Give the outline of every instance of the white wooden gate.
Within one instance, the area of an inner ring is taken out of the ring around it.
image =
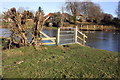
[[[58,28],[57,39],[57,44],[60,45],[74,44],[76,43],[82,45],[82,46],[85,45],[87,36],[78,30],[77,26],[74,28],[70,27],[66,27]]]

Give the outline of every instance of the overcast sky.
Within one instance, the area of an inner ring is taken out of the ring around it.
[[[1,7],[0,11],[3,12],[1,11],[6,11],[11,8],[14,7],[18,9],[20,7],[24,7],[24,9],[35,11],[37,10],[40,5],[44,11],[45,14],[47,14],[51,12],[56,12],[61,11],[61,6],[65,4],[63,3],[66,1],[62,0],[43,0],[45,1],[39,0],[33,0],[35,1],[29,0],[30,1],[24,0],[16,0],[18,1],[12,0],[4,0],[0,1],[0,7]],[[115,18],[116,16],[116,15],[115,11],[117,7],[118,3],[119,0],[91,0],[94,2],[100,5],[103,11],[106,13],[112,14]]]

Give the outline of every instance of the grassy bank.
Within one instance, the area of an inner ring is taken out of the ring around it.
[[[3,77],[6,78],[115,78],[117,77],[118,69],[118,63],[117,65],[118,59],[118,53],[109,51],[96,49],[88,47],[82,47],[78,45],[70,45],[65,47],[59,46],[42,46],[34,48],[35,47],[27,47],[14,49],[8,50],[3,51],[3,58],[2,56],[3,62]],[[22,62],[19,64],[17,63]]]

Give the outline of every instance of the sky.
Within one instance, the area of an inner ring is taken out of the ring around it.
[[[30,1],[24,0],[16,0],[18,1],[12,0],[6,0],[8,1],[5,0],[1,2],[0,1],[0,5],[1,9],[0,7],[0,12],[6,11],[11,8],[14,7],[18,9],[20,7],[22,7],[26,10],[30,10],[36,12],[34,11],[38,11],[37,10],[40,5],[43,10],[45,14],[46,15],[51,12],[52,13],[56,12],[61,11],[61,7],[63,6],[65,1],[60,0],[62,1],[56,0],[58,1],[54,0],[51,0],[53,1],[49,0],[40,1],[42,0],[37,1],[39,0],[34,1],[28,0]],[[115,10],[117,9],[118,1],[120,0],[102,0],[104,1],[100,0],[101,1],[97,0],[91,0],[94,2],[100,5],[100,6],[103,11],[104,12],[110,14],[111,14],[115,17],[116,17],[116,13]]]

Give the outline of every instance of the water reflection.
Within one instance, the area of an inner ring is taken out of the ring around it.
[[[115,33],[117,32],[107,32],[97,31],[93,31],[93,33],[89,32],[91,33],[86,32],[88,33],[85,32],[83,33],[87,33],[86,34],[88,37],[87,41],[87,45],[95,48],[107,50],[112,51],[120,52],[120,46],[119,48],[120,44],[119,45],[120,40],[119,42],[120,37],[120,33],[119,32]]]

